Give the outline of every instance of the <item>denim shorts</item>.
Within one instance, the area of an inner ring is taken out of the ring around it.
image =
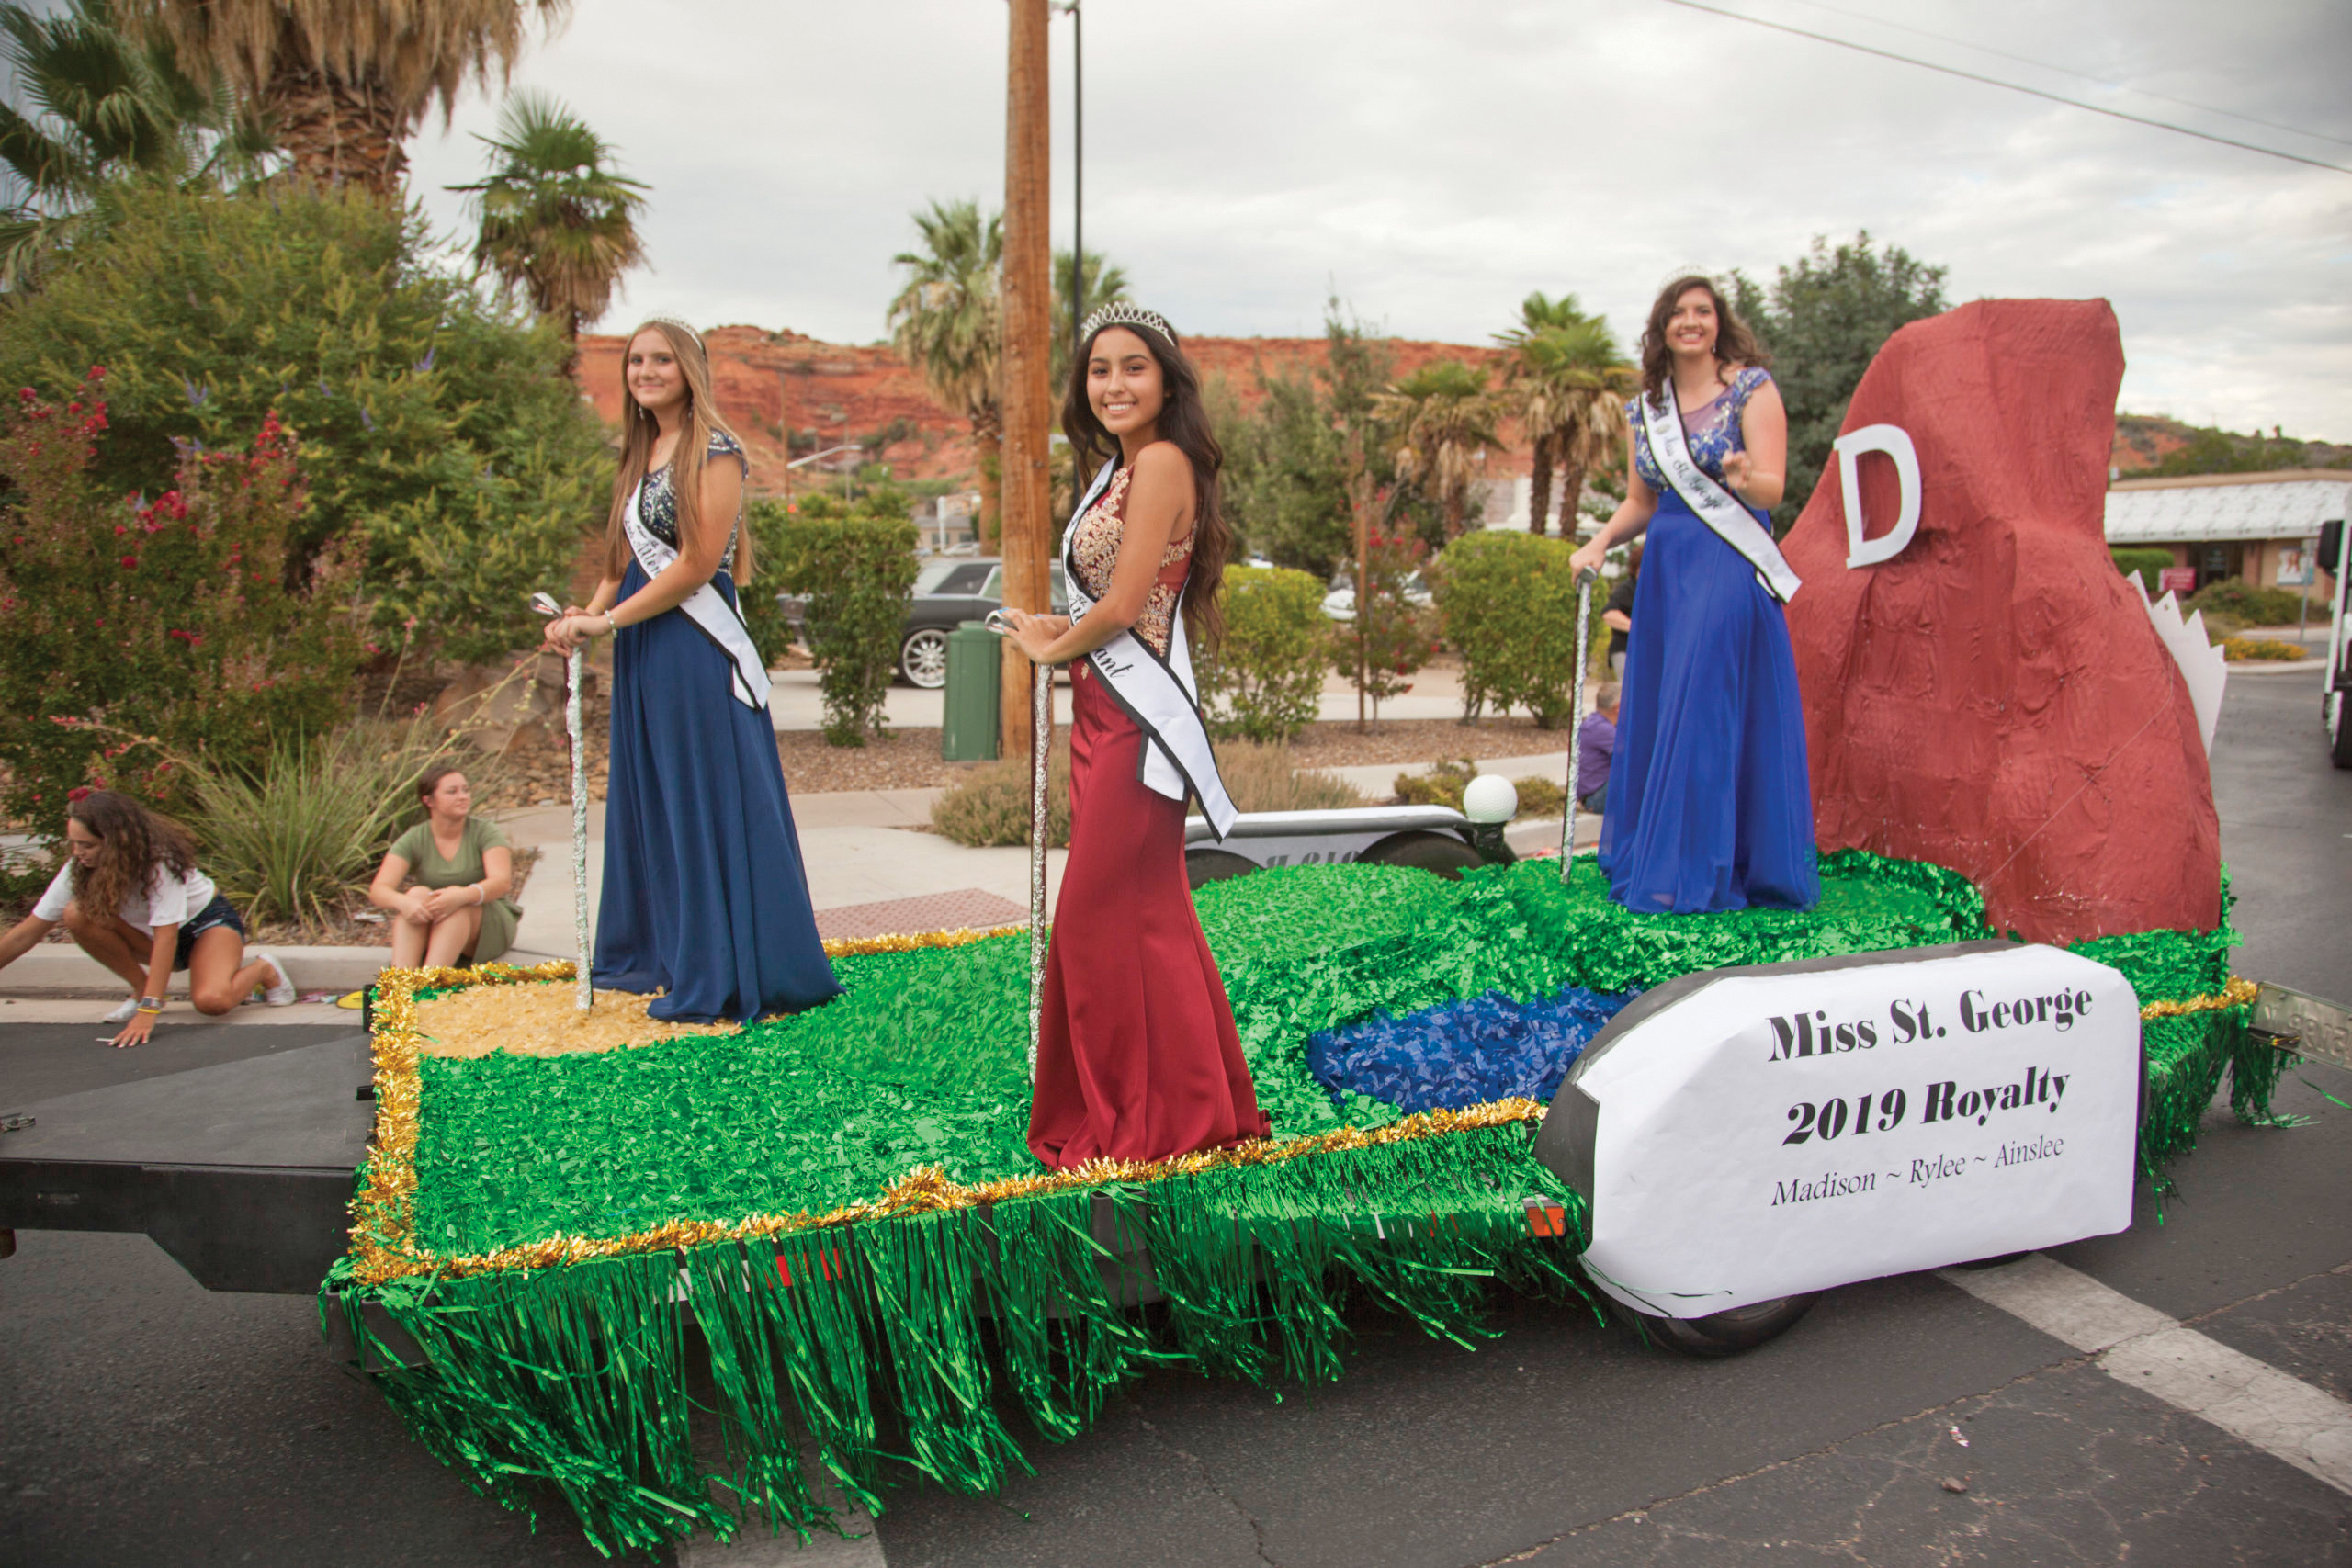
[[[175,971],[187,968],[198,936],[212,929],[225,927],[233,931],[241,937],[246,935],[246,928],[237,909],[224,896],[216,894],[211,901],[181,925],[177,933],[174,967]]]

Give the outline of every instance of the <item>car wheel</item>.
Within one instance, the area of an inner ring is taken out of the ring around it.
[[[1818,1295],[1807,1294],[1767,1301],[1696,1319],[1677,1319],[1628,1311],[1645,1331],[1672,1349],[1698,1359],[1722,1359],[1758,1348],[1791,1329],[1811,1308]]]
[[[946,682],[947,634],[934,626],[916,630],[904,639],[899,662],[900,672],[910,684],[925,690],[940,690]]]
[[[1447,880],[1458,879],[1463,870],[1487,863],[1476,851],[1452,833],[1417,830],[1394,835],[1373,845],[1359,857],[1360,862],[1424,870]]]
[[[1253,873],[1261,868],[1257,863],[1229,851],[1204,848],[1187,850],[1185,860],[1189,887],[1195,891],[1207,884]]]

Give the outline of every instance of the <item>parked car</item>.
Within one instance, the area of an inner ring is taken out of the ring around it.
[[[1343,570],[1335,575],[1322,604],[1323,615],[1331,619],[1343,622],[1352,621],[1355,614],[1355,579],[1352,570]],[[1418,609],[1426,609],[1433,604],[1433,594],[1419,570],[1407,575],[1402,589],[1402,596],[1408,604]]]
[[[940,689],[946,682],[946,635],[966,620],[980,620],[1003,604],[1002,563],[999,557],[933,558],[919,570],[901,628],[898,676],[920,689]],[[778,606],[797,639],[802,635],[806,600],[799,595],[778,594]],[[1067,614],[1068,599],[1059,559],[1051,564],[1052,608],[1056,614]]]

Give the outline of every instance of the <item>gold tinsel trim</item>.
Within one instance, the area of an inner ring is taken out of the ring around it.
[[[1097,1160],[1072,1169],[969,1186],[953,1182],[939,1167],[917,1167],[888,1188],[878,1199],[842,1206],[828,1213],[757,1215],[732,1222],[680,1221],[618,1237],[557,1236],[481,1254],[436,1257],[377,1248],[359,1258],[358,1278],[367,1284],[429,1273],[449,1279],[502,1271],[539,1269],[597,1259],[729,1241],[764,1239],[904,1215],[956,1210],[1112,1184],[1141,1184],[1224,1168],[1270,1165],[1340,1150],[1372,1147],[1543,1119],[1544,1107],[1527,1098],[1512,1098],[1468,1109],[1418,1113],[1379,1129],[1341,1128],[1329,1134],[1282,1141],[1265,1140],[1148,1163]]]
[[[959,946],[984,940],[1026,932],[1029,929],[1026,923],[989,928],[963,928],[955,931],[910,934],[888,934],[872,938],[827,940],[821,944],[828,958]]]
[[[2232,976],[2222,993],[2201,995],[2180,1000],[2160,1000],[2143,1005],[2139,1016],[2144,1021],[2157,1019],[2251,1005],[2256,999],[2258,988],[2256,982]]]

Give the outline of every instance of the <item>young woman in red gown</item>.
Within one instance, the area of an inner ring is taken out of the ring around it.
[[[1083,468],[1105,453],[1115,458],[1083,501],[1065,549],[1079,618],[1008,613],[1030,658],[1051,666],[1072,662],[1071,833],[1047,958],[1029,1146],[1046,1165],[1064,1169],[1095,1158],[1149,1161],[1267,1135],[1226,994],[1191,900],[1184,863],[1185,795],[1161,792],[1178,775],[1222,802],[1222,786],[1199,779],[1207,750],[1147,732],[1103,670],[1146,654],[1191,685],[1186,642],[1219,635],[1216,597],[1233,536],[1217,501],[1222,454],[1208,427],[1197,375],[1164,319],[1129,305],[1108,306],[1087,323],[1062,419]],[[1168,753],[1153,770],[1162,787],[1146,781],[1148,747]]]

